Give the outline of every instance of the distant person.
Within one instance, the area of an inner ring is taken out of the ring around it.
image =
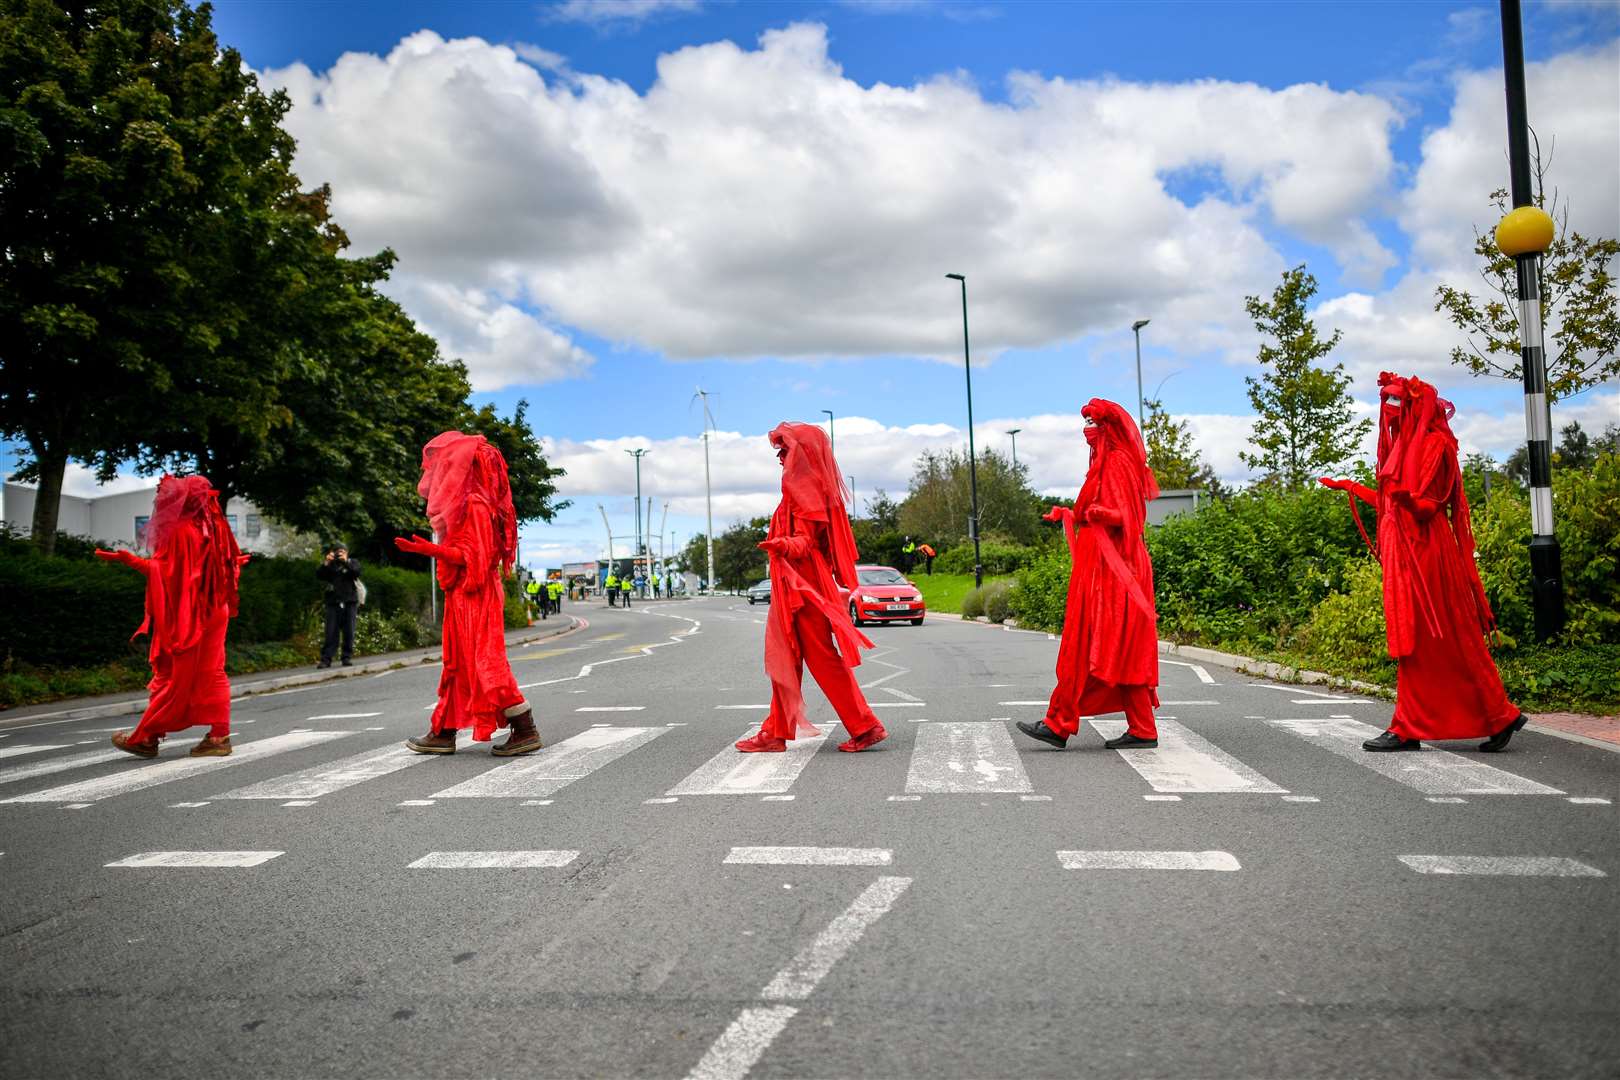
[[[1159,667],[1152,567],[1145,541],[1146,502],[1158,496],[1157,483],[1147,464],[1145,447],[1134,419],[1118,403],[1094,398],[1082,408],[1084,436],[1091,450],[1087,472],[1072,509],[1053,505],[1045,520],[1062,521],[1071,555],[1071,569],[1054,688],[1043,721],[1016,723],[1022,733],[1060,749],[1077,731],[1081,716],[1124,712],[1127,732],[1103,744],[1110,749],[1154,748],[1158,745],[1155,717]]]
[[[525,587],[525,591],[530,609],[530,618],[538,610],[544,620],[545,614],[541,593],[541,582],[536,578],[530,578]]]
[[[337,544],[326,552],[323,562],[316,570],[316,577],[325,583],[324,610],[324,637],[318,668],[329,668],[335,655],[339,655],[339,642],[341,637],[341,666],[352,666],[356,620],[360,594],[361,567],[358,561],[351,558],[345,545]]]
[[[902,550],[904,567],[903,568],[904,572],[910,573],[914,565],[917,546],[908,535]]]
[[[666,574],[664,580],[664,594],[666,599],[671,599],[673,596],[673,586],[674,574]]]
[[[623,606],[627,609],[631,607],[631,598],[639,579],[632,577],[626,577],[621,580],[621,598]]]
[[[547,589],[553,613],[560,615],[564,590],[564,584],[560,581],[548,582]]]
[[[1495,622],[1476,565],[1470,511],[1457,458],[1458,443],[1448,423],[1454,407],[1421,379],[1385,373],[1379,378],[1380,410],[1377,449],[1377,491],[1348,480],[1322,479],[1320,483],[1346,492],[1372,506],[1377,510],[1378,556],[1382,569],[1387,651],[1397,662],[1396,701],[1389,729],[1362,744],[1370,752],[1417,751],[1423,740],[1486,739],[1477,748],[1488,753],[1503,751],[1527,718],[1508,698],[1486,642]]]
[[[237,614],[239,572],[248,557],[241,554],[220,508],[217,493],[203,476],[165,476],[160,480],[146,536],[152,555],[144,559],[128,551],[95,550],[97,557],[134,567],[146,577],[145,619],[134,636],[150,632],[149,658],[153,672],[147,706],[134,730],[114,733],[110,740],[117,749],[142,758],[156,757],[163,737],[195,725],[208,725],[208,733],[188,753],[194,757],[230,755],[230,685],[225,672],[225,640],[229,619]]]
[[[394,540],[400,550],[436,558],[437,579],[445,594],[441,676],[428,734],[407,740],[407,748],[422,754],[454,754],[457,730],[471,728],[474,741],[489,741],[500,727],[508,728],[508,737],[491,748],[494,756],[514,756],[538,751],[543,746],[530,707],[516,683],[506,651],[503,582],[517,558],[517,526],[505,459],[484,437],[450,430],[434,438],[424,447],[419,492],[427,501],[427,516],[439,544],[416,536]]]
[[[936,550],[926,543],[919,546],[918,550],[923,556],[925,560],[925,571],[927,575],[931,576],[932,572],[932,565],[936,555]]]
[[[619,589],[619,581],[616,575],[610,571],[604,581],[604,590],[606,593],[610,607],[616,606]]]
[[[862,752],[888,736],[864,697],[851,669],[860,664],[860,650],[874,645],[852,625],[839,587],[856,588],[858,553],[847,515],[847,495],[825,431],[814,425],[784,421],[769,436],[782,468],[782,500],[772,515],[766,539],[757,546],[768,553],[773,592],[765,638],[765,669],[772,688],[770,710],[757,733],[734,744],[741,753],[785,752],[787,740],[820,734],[805,718],[802,683],[806,664],[851,737],[839,746],[841,752]]]

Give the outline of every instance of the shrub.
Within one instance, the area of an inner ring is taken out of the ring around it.
[[[990,622],[1000,624],[1006,622],[1010,609],[1010,594],[1013,587],[1013,582],[1002,580],[985,584],[983,588],[983,603],[984,613]]]
[[[308,611],[318,611],[324,596],[323,583],[315,577],[316,564],[309,560],[274,557],[254,557],[243,567],[239,590],[239,612],[229,631],[230,640],[242,643],[285,641],[292,637],[305,622]]]
[[[1380,564],[1370,556],[1351,561],[1347,571],[1347,591],[1330,595],[1317,605],[1300,634],[1300,647],[1330,672],[1386,683],[1393,683],[1396,663],[1388,656]]]
[[[1020,571],[1008,598],[1010,614],[1016,618],[1022,627],[1060,633],[1062,629],[1070,574],[1070,557],[1067,548],[1047,552],[1031,561]]]
[[[132,645],[129,638],[144,618],[145,579],[131,568],[94,559],[39,555],[27,542],[8,538],[0,559],[0,593],[7,599],[0,606],[0,661],[48,667],[95,666],[122,660],[138,661],[145,653],[145,639]]]
[[[961,607],[961,615],[966,618],[976,618],[984,614],[984,589],[982,587],[972,589],[964,596]]]
[[[982,541],[980,547],[982,564],[984,576],[1014,574],[1036,553],[1037,549],[993,541]],[[951,548],[935,558],[935,573],[952,574],[972,574],[974,565],[974,552],[971,542]],[[923,564],[919,558],[919,567]]]
[[[1620,712],[1620,645],[1607,643],[1591,645],[1530,646],[1498,654],[1498,666],[1510,699],[1526,711],[1582,710],[1611,715]]]
[[[426,618],[430,610],[430,575],[426,572],[391,566],[363,567],[363,579],[367,589],[367,601],[362,610],[370,610],[391,617],[403,612],[414,618]]]
[[[523,628],[529,625],[527,606],[523,600],[515,597],[508,596],[505,601],[504,608],[504,624],[506,629],[512,629]]]

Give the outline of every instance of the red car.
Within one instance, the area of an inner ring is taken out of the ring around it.
[[[846,591],[851,619],[857,627],[866,622],[910,621],[914,625],[922,625],[926,610],[925,604],[918,588],[895,568],[875,565],[861,565],[856,568],[860,587],[852,592]]]

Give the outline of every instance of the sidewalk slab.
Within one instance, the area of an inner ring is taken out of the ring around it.
[[[442,655],[438,645],[428,648],[378,655],[358,660],[352,666],[321,669],[311,666],[234,676],[230,678],[233,699],[287,688],[367,675],[374,675],[394,669],[437,663]],[[48,720],[61,722],[138,714],[144,710],[148,700],[145,692],[127,693],[88,698],[68,699],[0,711],[0,729],[32,721]],[[555,624],[542,623],[506,631],[507,648],[544,640],[564,634],[582,625],[580,620],[568,614]]]

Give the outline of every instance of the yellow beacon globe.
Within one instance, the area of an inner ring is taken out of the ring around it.
[[[1499,250],[1511,257],[1523,255],[1544,253],[1552,244],[1555,229],[1553,220],[1549,214],[1536,206],[1523,206],[1513,210],[1504,217],[1495,230],[1495,240]]]

